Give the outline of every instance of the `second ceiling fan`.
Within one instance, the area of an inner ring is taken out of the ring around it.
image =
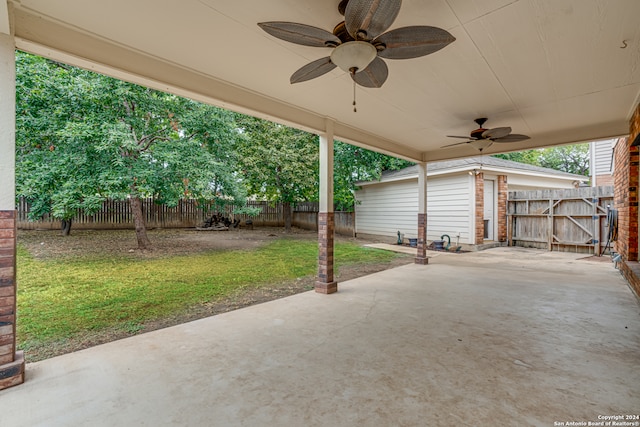
[[[494,142],[499,143],[506,143],[523,141],[531,138],[526,135],[511,133],[512,129],[511,127],[500,127],[488,129],[482,127],[487,120],[487,118],[478,118],[474,120],[480,128],[472,131],[469,136],[465,136],[447,135],[447,137],[454,138],[468,139],[464,141],[450,144],[440,147],[443,148],[466,144],[471,144],[481,151],[486,148]]]

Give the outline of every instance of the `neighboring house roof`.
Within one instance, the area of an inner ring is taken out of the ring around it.
[[[513,173],[532,176],[552,177],[575,181],[586,181],[589,177],[564,172],[552,169],[507,160],[489,156],[477,156],[468,158],[435,162],[431,162],[427,164],[427,175],[432,176],[480,169],[491,172]],[[386,182],[409,179],[415,179],[418,175],[418,165],[414,165],[397,171],[384,171],[379,181],[362,181],[357,183],[357,185],[365,185],[380,182]]]

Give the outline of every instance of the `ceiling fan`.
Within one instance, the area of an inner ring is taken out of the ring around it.
[[[487,118],[478,118],[474,120],[478,124],[479,128],[471,132],[469,136],[461,136],[447,135],[447,137],[454,138],[462,138],[468,140],[443,146],[440,148],[445,148],[470,143],[481,152],[494,142],[499,143],[506,143],[523,141],[531,138],[526,135],[511,133],[511,127],[501,127],[489,129],[483,128],[483,124],[487,121]]]
[[[332,32],[305,24],[279,21],[257,23],[261,28],[272,36],[290,42],[307,46],[331,48],[331,55],[314,61],[297,70],[290,78],[291,84],[307,81],[325,74],[338,67],[349,73],[356,84],[370,88],[380,88],[388,78],[388,68],[383,59],[409,59],[431,54],[443,48],[456,40],[450,33],[440,28],[427,26],[412,26],[399,28],[385,33],[397,17],[401,6],[402,0],[342,0],[338,6],[338,11],[344,16],[344,20],[336,25]]]

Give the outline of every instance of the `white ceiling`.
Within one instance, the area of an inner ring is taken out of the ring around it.
[[[393,28],[411,25],[427,25],[445,28],[458,40],[432,55],[410,60],[386,60],[390,71],[388,80],[380,89],[357,88],[358,113],[352,111],[353,84],[349,76],[338,69],[316,79],[291,86],[289,75],[307,63],[330,54],[330,50],[291,44],[268,35],[255,24],[265,21],[293,21],[331,30],[342,18],[337,9],[338,0],[8,0],[8,17],[19,48],[229,108],[317,132],[325,131],[327,119],[335,120],[335,138],[414,160],[437,160],[478,154],[470,145],[445,149],[440,147],[457,141],[445,135],[466,135],[476,127],[473,118],[489,117],[485,127],[512,126],[513,132],[532,136],[528,141],[509,144],[494,144],[487,153],[615,137],[628,133],[631,114],[640,100],[640,0],[405,0]]]

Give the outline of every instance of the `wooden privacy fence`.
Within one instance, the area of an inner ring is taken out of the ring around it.
[[[293,211],[292,223],[297,227],[309,230],[318,230],[318,218],[319,204],[316,202],[304,202],[302,203],[297,203],[294,208]],[[335,226],[335,232],[342,235],[353,236],[355,232],[355,212],[336,211],[334,216]]]
[[[213,203],[202,206],[194,200],[181,200],[176,207],[171,207],[155,203],[153,199],[145,199],[142,204],[147,228],[194,228],[214,213],[221,213],[230,218],[239,219],[243,222],[251,217],[244,215],[233,215],[234,205],[228,205],[218,211]],[[78,211],[73,219],[72,229],[134,229],[128,201],[115,201],[111,200],[104,202],[102,209],[93,215],[86,215],[82,211]],[[284,212],[282,203],[273,204],[265,202],[249,201],[246,206],[261,208],[261,214],[251,218],[254,226],[284,227]],[[317,230],[317,223],[318,203],[304,202],[293,207],[292,224],[297,227],[310,230]],[[24,200],[20,200],[17,208],[18,212],[18,228],[26,230],[45,229],[61,229],[61,223],[47,215],[39,221],[28,221],[29,205]],[[336,212],[336,233],[348,235],[353,235],[354,229],[354,212]]]
[[[549,250],[590,253],[597,254],[601,253],[607,243],[608,228],[607,219],[608,207],[613,205],[613,186],[603,186],[561,190],[538,190],[509,192],[507,207],[508,239],[510,246],[545,248]]]
[[[223,208],[217,209],[213,203],[202,205],[194,200],[182,200],[174,207],[155,203],[153,199],[143,199],[143,213],[145,217],[145,222],[148,228],[192,228],[202,223],[214,213],[221,213],[228,217],[246,220],[249,216],[232,214],[235,206],[229,204]],[[87,215],[81,211],[77,212],[73,219],[72,229],[134,229],[133,221],[128,201],[118,201],[110,200],[104,202],[101,210],[93,215]],[[283,226],[284,222],[281,205],[271,205],[266,202],[247,202],[248,207],[259,207],[262,211],[260,215],[252,218],[254,226]],[[28,221],[29,205],[24,200],[20,200],[18,207],[18,228],[27,230],[40,229],[60,229],[61,225],[59,220],[54,219],[47,215],[38,221]]]

